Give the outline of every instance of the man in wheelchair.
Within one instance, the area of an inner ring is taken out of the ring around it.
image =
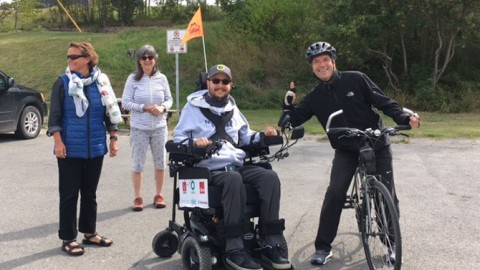
[[[232,88],[232,77],[230,69],[226,66],[220,64],[212,67],[208,73],[207,82],[208,89],[195,92],[188,96],[187,103],[181,113],[178,124],[174,130],[174,141],[177,143],[190,140],[196,148],[206,148],[218,140],[224,140],[223,144],[216,154],[200,161],[195,166],[208,168],[211,173],[209,184],[222,187],[221,203],[223,208],[222,233],[225,240],[226,264],[234,269],[262,269],[261,265],[255,261],[245,248],[242,238],[242,225],[243,213],[246,206],[247,196],[244,183],[252,185],[258,193],[260,201],[260,209],[258,225],[262,246],[262,259],[266,260],[276,269],[290,269],[291,265],[286,255],[283,232],[284,228],[284,220],[279,218],[280,200],[280,181],[277,174],[273,170],[254,165],[244,165],[244,160],[248,155],[239,147],[259,142],[261,136],[277,136],[277,131],[270,127],[265,129],[263,133],[251,130],[247,120],[237,107],[234,99],[229,94]]]

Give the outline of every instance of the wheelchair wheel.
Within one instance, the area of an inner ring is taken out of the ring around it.
[[[181,250],[182,263],[185,270],[212,270],[211,256],[210,249],[205,246],[201,246],[195,238],[191,237],[187,237],[184,241]]]
[[[171,232],[167,230],[165,230],[158,233],[157,234],[154,238],[152,242],[152,248],[155,253],[160,257],[170,257],[177,251],[178,245],[178,238]]]

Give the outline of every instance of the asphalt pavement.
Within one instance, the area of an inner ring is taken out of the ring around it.
[[[120,153],[116,158],[105,157],[103,172],[98,189],[98,213],[97,232],[114,240],[114,244],[110,248],[86,247],[84,256],[76,257],[67,256],[60,248],[61,242],[58,238],[58,171],[53,151],[53,140],[43,132],[35,140],[17,140],[11,135],[0,135],[0,269],[125,269],[136,270],[157,269],[161,270],[182,269],[180,257],[177,253],[170,259],[158,258],[152,250],[151,243],[155,234],[165,229],[172,214],[172,179],[167,176],[163,190],[168,204],[166,209],[153,209],[154,184],[151,157],[148,158],[143,189],[143,196],[146,206],[143,212],[130,211],[134,197],[130,174],[131,168],[129,138],[127,134],[119,136]],[[395,175],[401,210],[401,226],[403,241],[403,269],[480,269],[480,213],[478,204],[480,185],[480,140],[455,140],[441,141],[413,138],[407,143],[393,144]],[[314,250],[313,243],[317,229],[320,209],[328,181],[333,153],[328,142],[307,137],[291,148],[289,158],[272,164],[282,180],[281,216],[287,220],[285,234],[289,246],[290,258],[296,269],[343,269],[353,270],[368,269],[352,210],[344,210],[338,234],[333,244],[333,258],[327,265],[320,267],[310,265],[309,260]]]

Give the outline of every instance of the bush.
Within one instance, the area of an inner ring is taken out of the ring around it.
[[[435,111],[447,113],[472,112],[480,110],[480,84],[475,82],[464,82],[454,87],[447,87],[443,85],[438,86],[436,90],[432,90],[430,85],[418,88],[417,100],[419,108],[424,111]]]

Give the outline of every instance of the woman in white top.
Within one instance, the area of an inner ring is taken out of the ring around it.
[[[165,75],[158,70],[157,63],[158,55],[154,47],[150,45],[144,45],[137,51],[137,69],[134,73],[130,74],[126,82],[122,99],[122,107],[126,110],[130,111],[131,116],[130,123],[130,143],[132,151],[132,178],[135,196],[133,207],[134,211],[143,211],[143,200],[141,194],[141,190],[143,179],[143,173],[147,151],[149,147],[152,153],[155,171],[156,191],[154,198],[153,203],[156,208],[163,208],[166,206],[162,192],[166,162],[165,144],[168,135],[167,120],[166,122],[167,111],[172,105],[172,98],[168,81]]]

